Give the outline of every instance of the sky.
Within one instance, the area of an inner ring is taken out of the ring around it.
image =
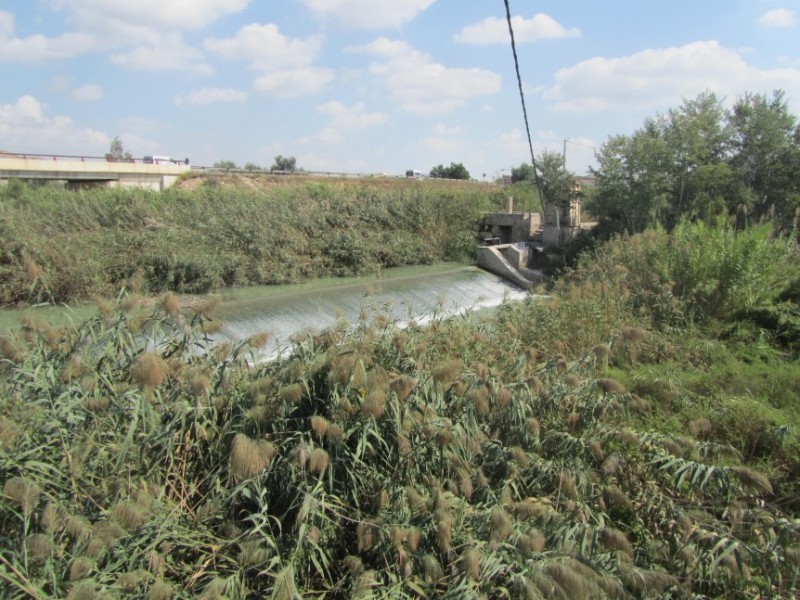
[[[269,168],[277,155],[296,157],[297,166],[310,171],[401,174],[410,168],[426,172],[439,164],[462,163],[476,180],[489,180],[531,161],[503,0],[0,0],[0,151],[54,155],[103,156],[116,136],[133,156],[162,155],[190,159],[192,166],[210,166],[222,159]],[[534,153],[565,151],[567,169],[580,175],[596,164],[593,153],[614,134],[630,134],[650,118],[710,90],[729,105],[746,92],[786,91],[791,113],[800,116],[800,0],[509,0]]]

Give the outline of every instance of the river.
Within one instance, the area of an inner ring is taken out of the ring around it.
[[[318,280],[303,284],[223,290],[215,316],[224,323],[221,332],[213,336],[216,341],[243,340],[257,334],[267,333],[270,341],[256,360],[269,360],[290,349],[292,336],[305,331],[317,333],[333,326],[341,319],[353,325],[361,318],[371,320],[380,315],[400,328],[412,321],[423,324],[433,318],[448,318],[467,311],[490,308],[505,302],[521,301],[530,294],[503,279],[476,267],[453,264],[389,269],[367,277]],[[96,314],[95,305],[65,306],[61,305],[27,309],[3,309],[0,313],[0,333],[19,326],[21,316],[26,311],[36,319],[56,325],[68,323],[78,324]]]
[[[412,321],[422,325],[432,318],[448,318],[464,312],[496,306],[504,302],[520,301],[530,294],[498,277],[476,267],[456,266],[445,268],[440,267],[390,270],[385,272],[381,278],[360,278],[356,283],[332,284],[328,286],[292,286],[264,296],[252,291],[248,292],[249,297],[240,299],[230,298],[224,299],[217,313],[224,323],[221,337],[233,340],[246,338],[259,333],[268,333],[270,341],[260,359],[268,359],[283,353],[291,344],[291,337],[303,331],[319,332],[336,324],[337,320],[342,319],[351,324],[357,323],[359,318],[371,320],[378,315],[400,327]]]

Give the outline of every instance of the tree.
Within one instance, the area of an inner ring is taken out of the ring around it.
[[[130,152],[124,150],[122,142],[117,135],[115,136],[110,145],[109,151],[105,155],[106,160],[112,162],[133,162],[133,158]]]
[[[213,168],[226,169],[238,169],[238,168],[235,162],[230,160],[221,160],[214,163]]]
[[[249,162],[245,164],[244,169],[250,172],[256,171],[260,171],[261,167],[255,163]]]
[[[456,163],[452,162],[448,168],[440,164],[430,170],[429,177],[434,178],[451,179],[468,180],[470,179],[470,175],[468,171],[462,163]]]
[[[285,157],[281,155],[276,155],[274,161],[275,161],[269,171],[294,172],[296,169],[296,161],[295,157],[291,156]]]
[[[519,167],[512,167],[511,172],[511,182],[516,183],[522,181],[528,181],[534,184],[536,179],[534,167],[523,162]]]
[[[725,112],[721,102],[714,93],[704,92],[692,100],[685,100],[680,108],[670,110],[666,117],[660,117],[652,122],[660,131],[673,156],[672,167],[669,174],[671,189],[670,207],[665,216],[665,225],[671,229],[681,219],[687,215],[693,218],[712,219],[724,210],[724,197],[732,184],[732,174],[726,162],[730,141],[730,131],[725,121]]]
[[[571,201],[575,182],[575,176],[564,168],[564,156],[557,152],[544,150],[537,160],[537,166],[540,173],[539,182],[540,191],[545,207],[555,207],[562,217],[569,214]]]
[[[754,221],[772,214],[782,227],[791,227],[800,198],[800,126],[789,112],[783,91],[775,91],[770,99],[764,94],[747,93],[735,103],[729,116],[732,132],[732,155],[730,163],[743,192],[735,209],[737,214],[748,214],[747,221]]]
[[[591,210],[600,219],[618,223],[630,234],[638,233],[659,221],[665,209],[669,207],[670,190],[668,173],[673,159],[666,142],[657,127],[651,122],[630,136],[620,135],[611,137],[601,148],[597,155],[599,166],[594,172],[597,182],[596,192]]]

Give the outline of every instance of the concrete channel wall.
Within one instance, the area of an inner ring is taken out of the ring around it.
[[[477,249],[477,265],[512,282],[527,290],[532,287],[533,281],[529,279],[520,271],[527,266],[528,252],[513,244],[506,244],[494,246],[482,246]]]

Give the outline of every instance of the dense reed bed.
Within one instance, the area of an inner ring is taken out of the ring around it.
[[[794,247],[756,231],[704,230],[688,226],[672,237],[660,231],[610,243],[557,284],[550,299],[503,306],[495,313],[396,329],[382,314],[365,312],[361,321],[296,339],[292,357],[255,366],[247,358],[267,335],[211,348],[204,334],[216,326],[210,304],[185,313],[169,293],[155,309],[142,310],[131,289],[80,327],[56,331],[29,321],[17,335],[3,339],[0,396],[0,573],[5,597],[296,598],[791,598],[797,593],[800,558],[798,408],[800,365],[784,331],[797,319],[795,271],[771,277],[796,255]],[[690,278],[713,255],[740,265],[740,284],[712,294],[710,281]],[[747,283],[758,270],[765,271],[757,290]],[[700,239],[706,252],[691,259]],[[781,315],[770,330],[766,314]],[[746,388],[734,375],[751,374]]]
[[[113,296],[132,275],[140,272],[144,293],[204,293],[230,286],[289,283],[324,276],[348,276],[374,272],[384,267],[451,261],[472,262],[482,212],[503,204],[499,190],[489,184],[392,180],[317,181],[304,178],[280,181],[254,179],[247,188],[241,181],[231,187],[224,177],[189,180],[177,189],[160,192],[114,189],[68,191],[46,186],[31,186],[15,180],[0,189],[0,305],[40,302],[68,302],[100,295]]]

